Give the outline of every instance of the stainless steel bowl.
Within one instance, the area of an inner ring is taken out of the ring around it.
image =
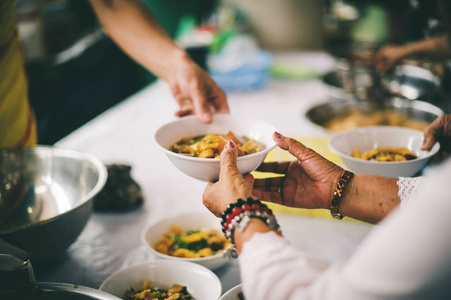
[[[92,199],[104,186],[107,176],[106,168],[101,161],[90,155],[71,150],[61,149],[53,147],[40,146],[35,148],[25,149],[0,149],[0,238],[19,248],[28,252],[31,260],[36,261],[42,261],[54,258],[63,253],[65,249],[75,241],[85,226],[92,212]]]
[[[323,83],[329,96],[340,99],[345,98],[349,99],[354,98],[363,99],[367,99],[372,90],[380,86],[380,74],[378,73],[373,65],[366,62],[354,62],[349,60],[341,59],[338,62],[334,71],[328,73],[323,76]]]
[[[36,283],[33,288],[25,289],[12,289],[0,291],[0,299],[9,299],[44,300],[62,300],[60,299],[69,300],[121,300],[117,297],[102,291],[97,290],[92,288],[65,283],[45,283]]]
[[[306,113],[306,118],[314,124],[328,131],[341,131],[328,128],[332,121],[342,120],[354,113],[360,114],[364,119],[365,125],[392,125],[394,124],[385,124],[383,119],[374,120],[374,124],[372,119],[365,117],[375,113],[380,113],[381,116],[390,115],[386,112],[394,112],[398,115],[410,120],[417,121],[425,124],[429,124],[439,116],[444,114],[443,110],[431,104],[426,102],[395,97],[392,97],[378,102],[357,100],[353,99],[333,99],[328,102],[320,104],[310,108]],[[344,125],[342,130],[358,127],[358,123],[351,123]],[[406,122],[406,127],[416,128],[413,126],[409,126]]]
[[[383,74],[381,78],[382,86],[393,95],[404,97],[408,99],[422,99],[429,102],[436,102],[441,82],[441,78],[431,71],[422,67],[414,65],[405,65],[401,64],[396,66]]]

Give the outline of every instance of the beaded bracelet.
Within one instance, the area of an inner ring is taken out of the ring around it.
[[[221,215],[222,219],[221,223],[223,232],[228,240],[231,242],[231,248],[227,249],[223,256],[230,258],[236,258],[238,255],[234,241],[234,231],[237,227],[241,232],[245,230],[251,218],[257,218],[263,221],[271,229],[279,233],[281,232],[280,228],[274,215],[271,209],[270,209],[260,201],[249,197],[244,200],[239,198],[234,204],[229,204],[226,210]]]

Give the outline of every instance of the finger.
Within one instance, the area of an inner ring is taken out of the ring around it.
[[[229,140],[221,153],[220,158],[220,165],[221,163],[220,173],[219,177],[220,179],[236,175],[240,175],[237,165],[237,151],[236,146],[233,141]]]
[[[439,136],[443,127],[443,116],[440,116],[425,129],[424,133],[424,137],[423,144],[421,149],[424,150],[430,150],[437,140],[436,137]]]
[[[285,174],[289,166],[290,162],[268,162],[260,165],[256,170],[256,171],[263,172],[270,172],[278,174]]]
[[[201,86],[197,85],[195,87],[190,90],[191,98],[193,102],[194,106],[194,110],[199,119],[203,122],[208,124],[212,122],[213,118],[209,106],[207,102],[207,97]]]
[[[177,111],[176,111],[174,115],[177,117],[181,117],[186,116],[192,114],[192,112],[193,110],[189,108],[185,108],[181,109]]]
[[[246,174],[244,178],[244,179],[249,186],[252,187],[254,185],[255,179],[251,174]]]
[[[227,102],[227,98],[225,94],[221,89],[218,93],[220,94],[215,96],[214,96],[212,100],[211,101],[213,107],[216,113],[230,113],[230,110]]]
[[[282,186],[282,185],[284,178],[285,177],[272,177],[274,178],[255,179],[254,183],[254,187],[261,188],[266,188],[277,187],[277,189]]]
[[[256,198],[260,199],[260,200],[274,203],[283,205],[281,194],[277,192],[260,190],[261,189],[254,189],[252,192],[253,196]]]
[[[435,140],[434,136],[425,136],[421,150],[430,150],[436,142],[436,138]]]
[[[314,151],[294,139],[286,137],[277,132],[276,131],[273,135],[274,140],[278,145],[281,148],[288,151],[299,160],[302,162],[315,155],[319,155]]]

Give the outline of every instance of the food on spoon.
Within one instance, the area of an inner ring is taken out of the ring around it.
[[[202,158],[219,158],[222,150],[229,140],[231,140],[237,145],[238,155],[239,156],[247,155],[260,152],[263,146],[255,141],[244,136],[239,138],[230,130],[226,135],[214,134],[201,135],[197,136],[184,138],[172,145],[169,149],[174,152],[185,155]]]
[[[166,289],[156,287],[155,282],[151,280],[144,280],[142,290],[135,290],[131,288],[125,292],[125,300],[137,300],[141,299],[152,300],[177,300],[175,299],[184,300],[195,300],[189,293],[186,286],[181,285],[177,284],[173,284],[172,288]]]
[[[370,150],[362,153],[361,154],[359,148],[357,148],[352,152],[351,156],[353,157],[371,161],[393,162],[396,161],[404,161],[416,159],[418,157],[414,153],[406,148],[398,148],[382,147],[378,147],[380,148]]]
[[[184,231],[177,225],[173,225],[170,230],[170,231],[163,235],[162,239],[154,246],[157,251],[167,255],[186,258],[195,258],[212,256],[223,252],[231,243],[217,230],[208,228],[203,228],[185,231]]]

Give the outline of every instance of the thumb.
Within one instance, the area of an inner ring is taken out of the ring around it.
[[[220,163],[221,165],[219,178],[228,177],[234,176],[237,175],[237,174],[241,176],[238,169],[237,164],[237,159],[238,155],[237,151],[237,147],[233,141],[229,140],[221,153],[220,158]]]
[[[421,150],[430,150],[435,143],[436,141],[437,140],[433,137],[435,136],[425,136]]]
[[[306,160],[316,153],[316,152],[305,146],[301,143],[292,138],[285,137],[276,131],[273,135],[273,138],[277,145],[281,148],[288,151],[299,160],[301,161],[301,162]]]

